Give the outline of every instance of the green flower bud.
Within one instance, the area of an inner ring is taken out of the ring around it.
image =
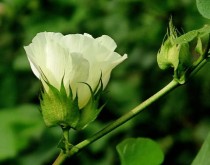
[[[187,74],[188,74],[188,71],[194,67],[199,64],[199,62],[206,58],[207,53],[206,52],[209,38],[210,30],[210,26],[207,25],[200,29],[191,31],[178,37],[177,32],[174,26],[173,25],[171,20],[170,20],[168,33],[167,34],[167,39],[162,45],[157,55],[157,61],[160,68],[164,70],[172,67],[174,70],[174,79],[175,79],[181,84],[185,83]]]
[[[167,35],[168,38],[166,40],[162,45],[157,55],[157,61],[160,68],[164,70],[170,68],[170,67],[174,68],[174,71],[176,71],[181,64],[183,68],[183,66],[188,64],[190,60],[189,45],[185,43],[181,44],[177,44],[176,41],[177,37],[177,33],[175,28],[173,25],[171,20],[169,24],[169,29]]]

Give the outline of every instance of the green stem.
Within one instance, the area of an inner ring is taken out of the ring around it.
[[[67,153],[66,155],[62,150],[59,155],[52,165],[61,165],[68,157]]]
[[[203,59],[193,70],[190,74],[189,77],[190,78],[194,75],[207,63],[207,59]]]
[[[103,129],[97,133],[95,134],[91,137],[81,142],[76,145],[75,146],[70,152],[71,155],[75,154],[77,152],[81,149],[93,142],[97,140],[110,132],[121,125],[137,115],[138,114],[144,109],[169,92],[178,86],[179,86],[179,83],[177,81],[173,80],[172,81],[158,92],[140,104],[121,117],[119,118],[115,121],[107,126]],[[75,147],[78,150],[74,150]]]
[[[67,156],[68,158],[70,153],[70,149],[72,146],[69,142],[69,133],[70,127],[62,126],[61,126],[63,133],[63,137],[61,141],[61,143],[64,143],[64,149],[62,149],[59,155],[53,164],[54,165],[61,165],[65,160],[66,158],[67,160]]]
[[[63,151],[68,154],[70,151],[70,147],[72,146],[69,142],[69,133],[70,127],[66,126],[61,126],[63,133],[63,140],[62,140],[65,146],[64,147]]]

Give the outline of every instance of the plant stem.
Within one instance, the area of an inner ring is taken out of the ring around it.
[[[62,151],[61,151],[59,155],[52,165],[60,165],[67,159],[68,155],[66,154]]]
[[[207,63],[207,59],[203,59],[194,69],[190,74],[189,77],[190,78],[195,74]]]
[[[70,151],[70,147],[72,146],[69,142],[69,133],[70,127],[62,126],[61,126],[63,133],[63,137],[61,141],[61,143],[64,143],[65,147],[64,145],[64,149],[62,149],[59,155],[53,164],[54,165],[61,165],[69,155]]]
[[[81,142],[76,145],[75,144],[75,148],[77,148],[77,151],[71,150],[73,151],[69,153],[72,155],[76,153],[74,152],[78,152],[81,149],[93,142],[97,140],[110,132],[116,128],[120,126],[127,121],[134,117],[138,114],[144,109],[156,101],[160,98],[165,95],[172,90],[178,86],[179,86],[179,83],[177,81],[173,80],[171,82],[155,94],[137,106],[133,109],[131,110],[127,113],[116,120],[97,133],[95,134],[91,137]]]

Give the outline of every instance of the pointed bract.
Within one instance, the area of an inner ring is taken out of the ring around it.
[[[43,116],[45,122],[47,126],[54,126],[58,125],[63,126],[69,126],[73,128],[74,127],[77,125],[79,118],[80,115],[77,98],[73,99],[70,94],[69,97],[63,85],[61,85],[61,89],[59,90],[47,83],[47,84],[49,87],[49,89],[47,93],[45,90],[41,93],[41,97],[40,101],[41,105],[41,112]]]

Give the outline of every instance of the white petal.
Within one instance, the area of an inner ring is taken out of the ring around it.
[[[32,54],[33,54],[31,50],[30,46],[25,46],[24,48],[27,54],[27,57],[29,61],[31,68],[33,72],[38,79],[40,79],[40,72],[37,65],[36,64],[36,63],[33,58]]]
[[[78,88],[77,92],[78,94],[78,98],[79,108],[81,109],[87,104],[91,96],[91,92],[88,86],[87,85],[87,84],[82,83],[78,83],[77,90]]]
[[[90,38],[93,38],[92,35],[88,34],[89,33],[84,33],[84,36],[86,36]]]
[[[79,34],[71,34],[64,36],[62,40],[62,44],[70,51],[68,52],[76,53],[74,52],[79,53],[83,53],[87,48],[91,46],[94,41],[94,39],[90,37]]]
[[[59,89],[59,85],[63,75],[60,74],[64,73],[61,71],[64,70],[60,67],[63,66],[63,59],[65,55],[63,48],[59,45],[60,39],[63,35],[59,33],[45,32],[41,33],[38,33],[34,38],[29,46],[24,47],[26,51],[28,57],[31,64],[32,69],[35,75],[40,79],[40,75],[44,74],[49,82],[54,86]]]
[[[119,64],[124,61],[127,57],[127,54],[122,55],[124,56],[120,56],[120,58],[118,58],[118,59],[114,61],[110,61],[105,64],[105,62],[103,67],[102,70],[102,77],[103,87],[104,89],[107,85],[109,81],[111,74],[112,70]],[[115,51],[114,53],[116,54]]]
[[[86,83],[89,76],[89,62],[85,59],[83,58],[82,54],[74,53],[71,54],[72,60],[72,69],[71,73],[69,73],[71,77],[70,79],[70,83],[74,98],[76,96],[76,92],[78,94],[78,98],[79,106],[80,108],[84,107],[85,104],[89,101],[90,97],[90,91],[85,83]]]
[[[97,41],[102,45],[111,51],[114,51],[115,50],[117,46],[114,40],[110,37],[106,35],[102,35],[101,37],[96,38],[96,42]]]
[[[68,56],[68,53],[64,50],[66,49],[62,48],[57,42],[50,41],[52,42],[48,42],[45,48],[46,61],[46,65],[45,67],[52,73],[53,77],[54,80],[50,79],[48,79],[51,84],[59,88],[63,77],[65,74],[64,72],[65,70],[66,56]],[[47,77],[48,77],[48,75],[44,75]],[[56,82],[52,82],[55,80],[56,80]]]

